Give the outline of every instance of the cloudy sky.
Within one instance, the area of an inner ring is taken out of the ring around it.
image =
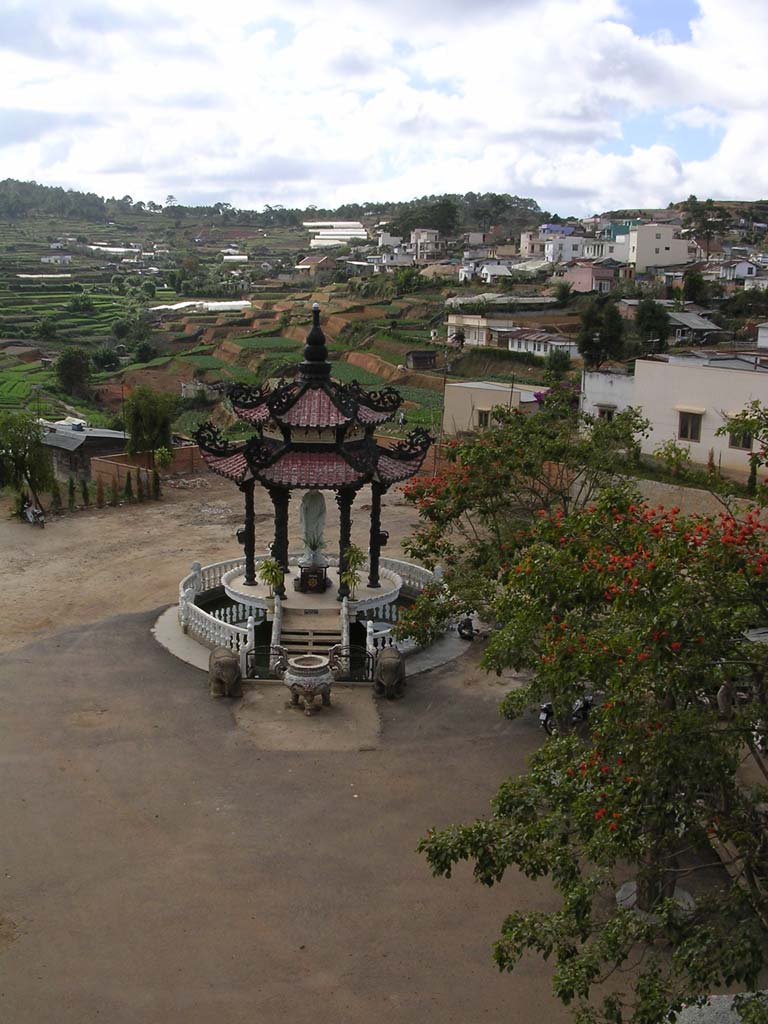
[[[442,192],[505,191],[535,198],[546,210],[582,214],[615,207],[661,205],[694,194],[722,198],[768,198],[768,0],[292,0],[127,2],[55,0],[0,0],[0,175],[161,203],[172,193],[182,203],[226,201],[241,207],[397,199]]]

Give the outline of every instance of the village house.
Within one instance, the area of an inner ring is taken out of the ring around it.
[[[565,268],[558,272],[558,276],[563,280],[570,283],[573,291],[579,293],[587,293],[591,292],[606,293],[610,292],[620,281],[629,279],[631,272],[627,266],[609,258],[598,260],[579,260],[569,264]]]
[[[517,326],[511,316],[499,313],[479,314],[468,314],[450,311],[447,318],[447,338],[448,342],[454,342],[458,332],[463,332],[464,344],[473,347],[486,347],[492,344],[492,330],[509,329]]]
[[[86,426],[82,420],[68,420],[53,422],[42,422],[46,432],[43,437],[43,445],[51,451],[54,474],[59,481],[67,482],[70,476],[78,480],[90,480],[90,461],[92,457],[119,454],[125,450],[129,435],[124,432]]]
[[[490,427],[492,409],[498,406],[526,413],[532,413],[538,410],[538,402],[535,395],[548,389],[539,386],[519,384],[510,385],[483,381],[464,381],[446,384],[442,428],[444,436],[452,436]]]
[[[434,369],[436,365],[436,359],[437,353],[433,348],[429,350],[411,350],[406,353],[406,368],[414,370],[421,370]]]
[[[628,261],[634,265],[635,273],[642,274],[650,267],[661,267],[689,262],[693,257],[693,248],[689,251],[689,242],[679,237],[676,228],[671,225],[653,223],[634,226],[629,232],[629,248]]]
[[[681,312],[669,309],[668,313],[674,337],[676,344],[687,343],[704,343],[711,335],[721,331],[719,327],[711,321],[697,313],[688,311]]]
[[[334,273],[337,267],[337,263],[335,259],[329,256],[313,255],[305,257],[297,263],[295,269],[297,273],[308,277],[314,280]]]
[[[512,328],[491,328],[491,334],[492,344],[498,347],[506,346],[509,352],[529,353],[545,359],[550,353],[558,351],[566,354],[571,358],[578,356],[578,346],[574,340],[564,336],[553,334],[533,328],[526,328],[518,325]]]
[[[446,245],[445,241],[440,239],[440,232],[434,229],[422,228],[417,228],[410,232],[410,242],[402,246],[403,251],[414,256],[416,262],[425,262],[439,258],[440,254],[445,250]]]
[[[702,352],[670,354],[635,360],[634,375],[608,371],[585,371],[582,376],[582,407],[586,413],[610,420],[618,412],[631,406],[639,409],[650,422],[650,433],[640,441],[642,453],[651,455],[664,442],[672,440],[689,450],[691,461],[699,465],[708,465],[711,453],[715,464],[724,470],[745,475],[749,470],[749,456],[753,448],[752,438],[739,435],[715,436],[725,419],[744,409],[753,399],[768,405],[768,361],[755,355]]]
[[[567,262],[581,257],[585,246],[590,241],[586,237],[569,234],[546,239],[544,246],[544,255],[547,261],[553,263]]]
[[[44,256],[40,258],[40,262],[44,264],[68,266],[72,261],[72,255],[64,253],[58,253],[56,254]]]
[[[367,257],[367,262],[372,266],[374,274],[385,273],[392,273],[400,268],[413,266],[415,261],[413,256],[402,252],[386,252]]]
[[[542,237],[538,231],[528,231],[522,233],[520,237],[520,256],[524,258],[540,258],[544,259],[546,256],[545,248],[546,244],[546,238]]]

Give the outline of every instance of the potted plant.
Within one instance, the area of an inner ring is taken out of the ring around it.
[[[359,547],[355,545],[349,545],[346,549],[344,554],[345,570],[340,576],[341,582],[349,588],[351,600],[355,599],[356,588],[360,581],[360,570],[365,563],[367,557],[365,552]]]
[[[305,549],[310,553],[312,565],[319,565],[324,563],[320,556],[322,549],[326,546],[321,534],[317,533],[309,533],[304,538]]]
[[[283,585],[284,574],[282,567],[276,559],[272,558],[267,558],[260,563],[257,570],[257,574],[263,583],[269,587],[269,598],[274,597],[275,590]]]

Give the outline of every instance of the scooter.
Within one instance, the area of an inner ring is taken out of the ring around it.
[[[592,695],[585,695],[574,700],[570,721],[573,726],[587,721],[590,712],[594,706],[594,699]],[[549,736],[557,736],[559,732],[552,703],[548,702],[540,705],[539,720],[540,725]]]
[[[45,516],[42,510],[38,507],[28,502],[24,507],[23,512],[24,518],[32,525],[38,525],[43,529],[45,526]]]

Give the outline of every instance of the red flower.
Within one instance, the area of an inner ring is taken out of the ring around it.
[[[609,830],[614,831],[616,831],[618,827],[615,822],[611,821],[608,825]]]
[[[670,646],[673,651],[677,651],[681,648],[682,644],[679,642],[675,641],[670,644]]]
[[[603,818],[607,812],[606,813],[606,808],[602,807],[595,812],[594,816],[595,820],[599,820]]]

